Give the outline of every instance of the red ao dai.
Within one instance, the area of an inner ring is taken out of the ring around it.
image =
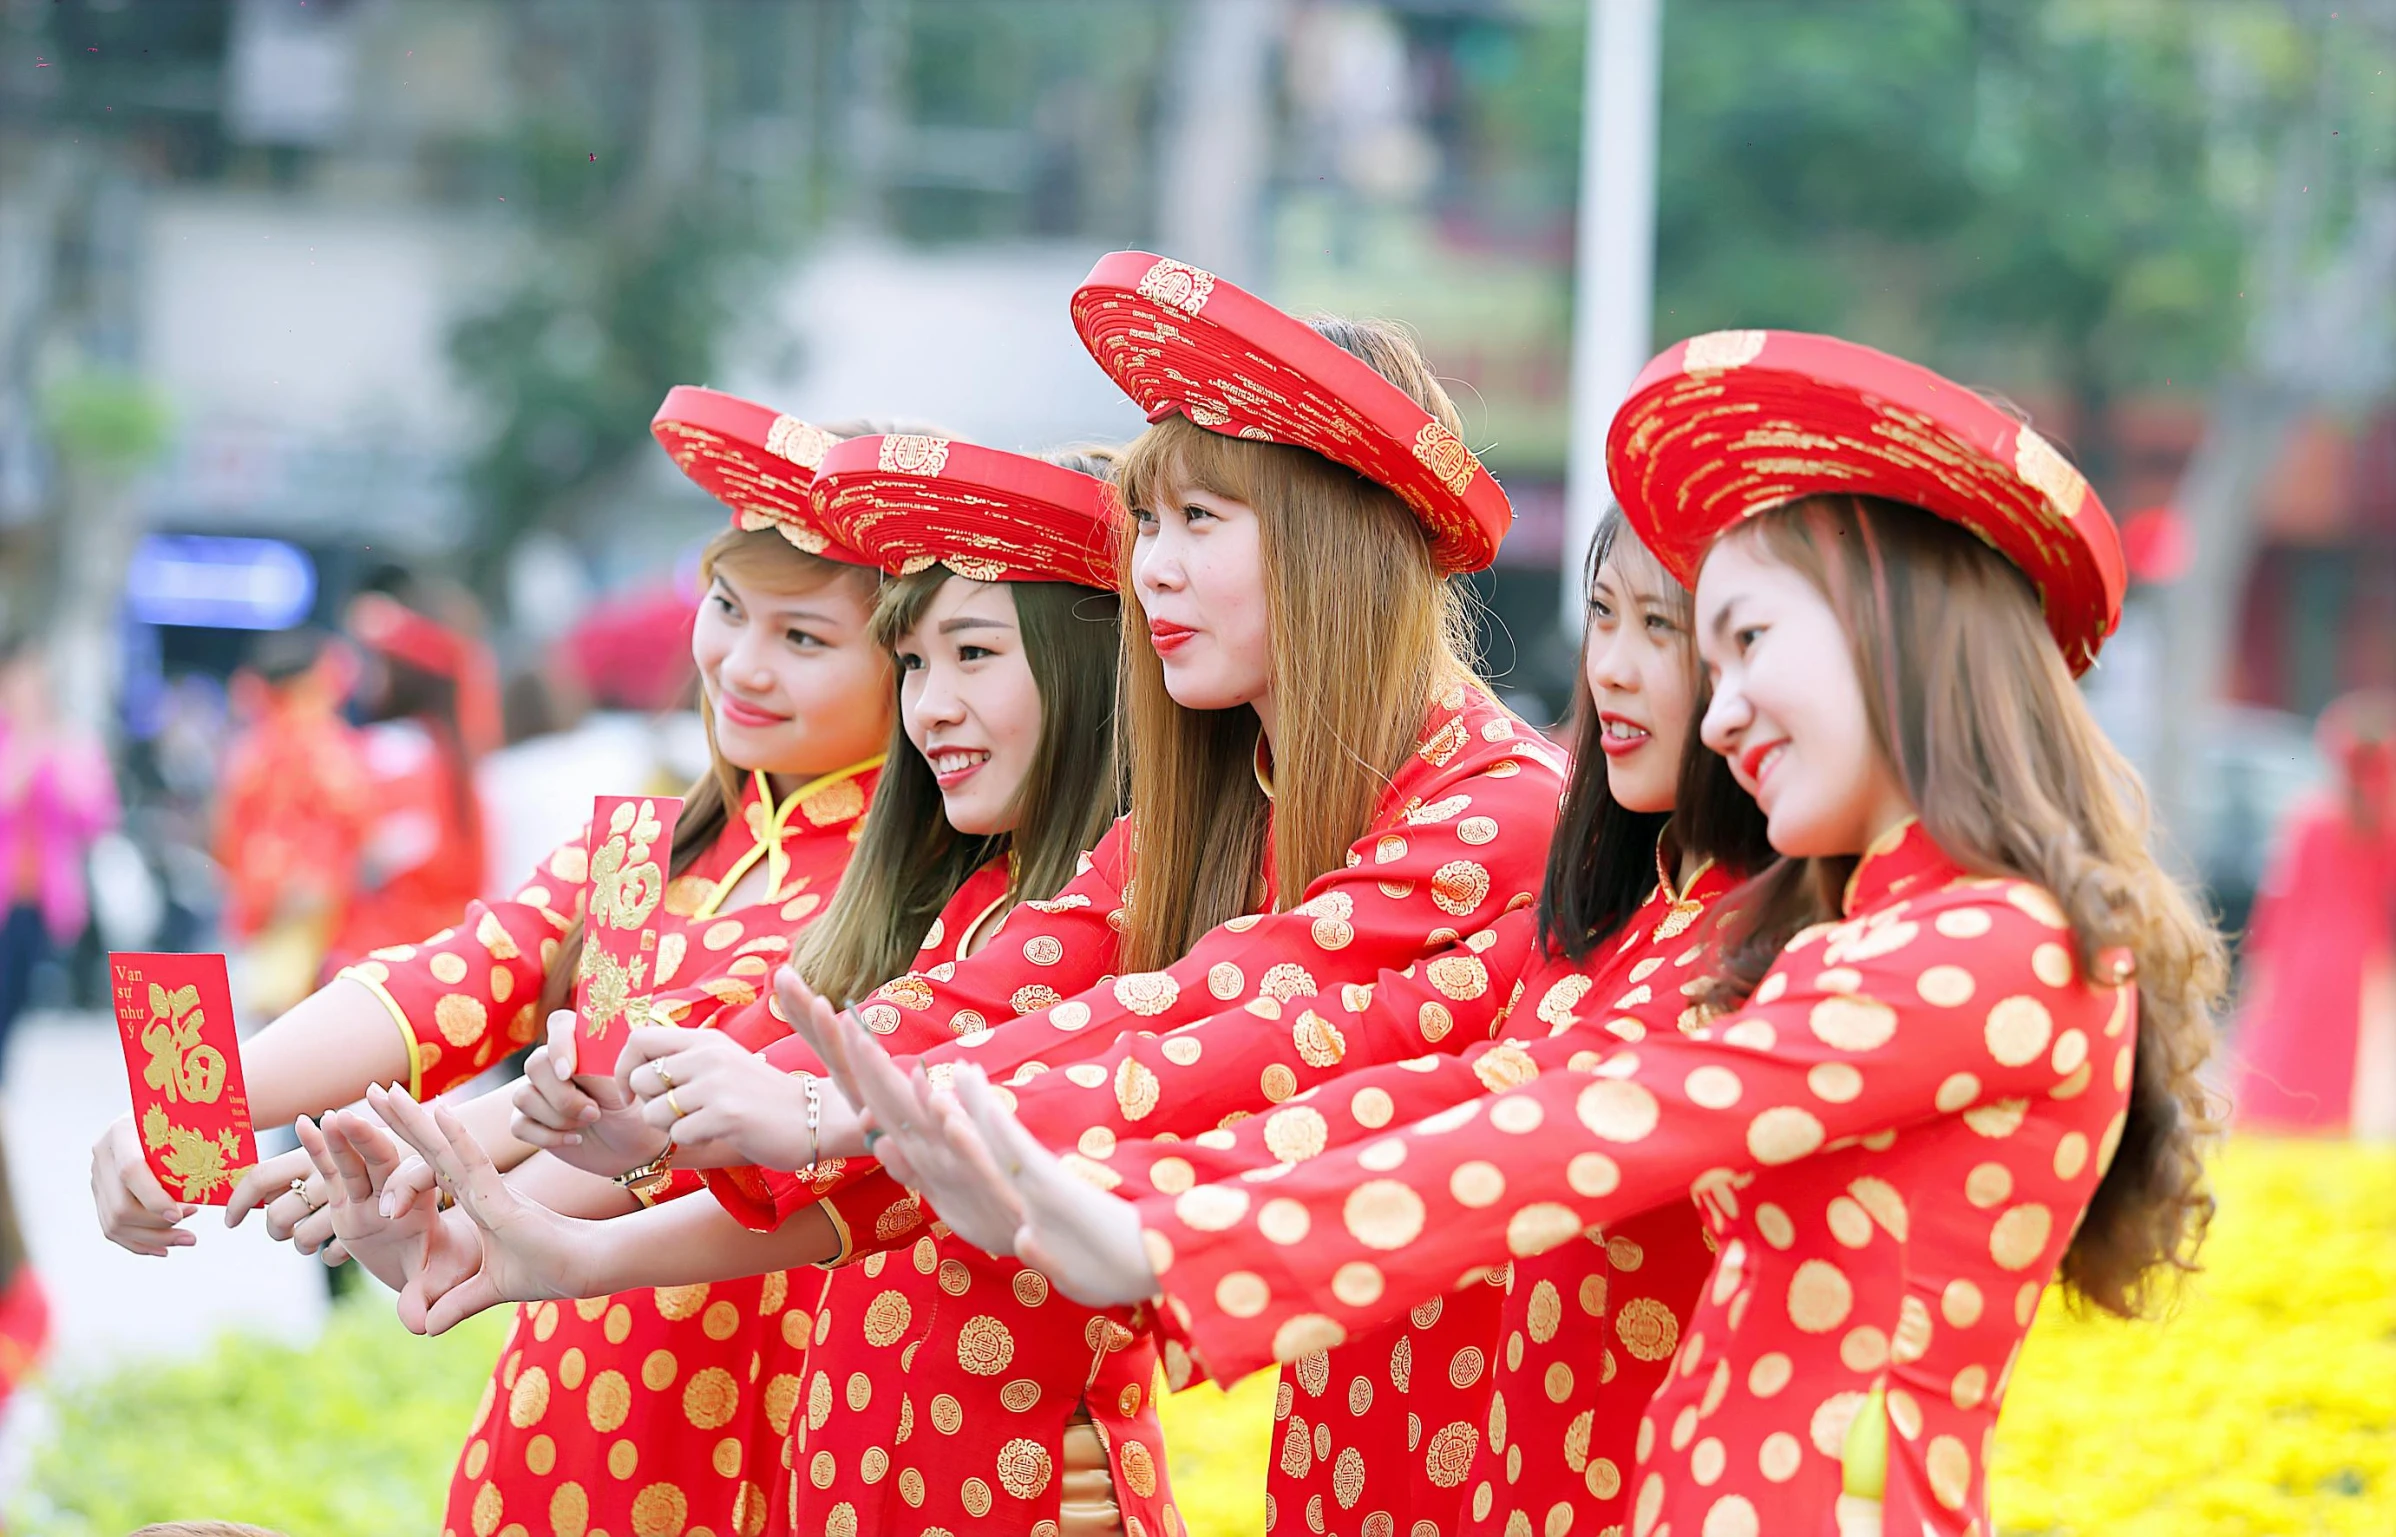
[[[1544,1257],[1624,1215],[1694,1194],[1720,1254],[1632,1448],[1630,1532],[1736,1537],[1761,1531],[1987,1533],[1986,1459],[2006,1381],[2041,1294],[2122,1135],[2135,1041],[2136,987],[2082,976],[2066,918],[2048,893],[2023,881],[1968,877],[1911,824],[1859,865],[1843,920],[1798,934],[1745,1007],[1688,1033],[1654,1031],[1586,1066],[1547,1067],[1517,1086],[1301,1164],[1267,1185],[1220,1181],[1142,1203],[1166,1295],[1163,1325],[1218,1375],[1307,1355],[1388,1320],[1477,1267]],[[1880,1500],[1845,1492],[1847,1451],[1885,1436],[1887,1470]]]
[[[1657,1382],[1713,1256],[1693,1208],[1677,1200],[1547,1255],[1503,1265],[1418,1302],[1404,1317],[1284,1367],[1269,1480],[1268,1529],[1302,1518],[1306,1532],[1418,1537],[1507,1520],[1498,1490],[1548,1490],[1599,1516],[1619,1492],[1594,1493],[1583,1474],[1617,1442],[1625,1467],[1638,1415]],[[1693,997],[1711,954],[1702,922],[1733,881],[1708,866],[1681,892],[1662,880],[1620,933],[1578,965],[1539,952],[1534,912],[1524,908],[1429,963],[1382,975],[1360,1008],[1334,1016],[1353,1049],[1393,1042],[1366,1066],[1311,1089],[1269,1116],[1182,1140],[1122,1142],[1110,1160],[1127,1197],[1169,1196],[1236,1176],[1268,1185],[1298,1163],[1518,1083],[1605,1045],[1694,1022]],[[1609,1315],[1630,1319],[1619,1356],[1610,1348],[1557,1372],[1561,1357],[1589,1348],[1585,1334],[1559,1334],[1563,1297],[1603,1324]],[[1453,1023],[1462,1054],[1393,1058],[1425,1044],[1412,1028],[1426,1010]],[[1178,1343],[1167,1342],[1169,1369],[1186,1382],[1195,1367]]]
[[[1312,1001],[1456,941],[1536,891],[1562,779],[1558,754],[1477,689],[1459,688],[1441,703],[1345,867],[1316,879],[1293,908],[1232,920],[1166,970],[1115,977],[1128,826],[1103,839],[1084,872],[1051,902],[1022,904],[983,950],[945,974],[936,968],[893,981],[859,1008],[860,1018],[899,1049],[922,1049],[929,1072],[968,1060],[1018,1088],[1050,1075],[1069,1082],[1104,1073],[1112,1121],[1084,1126],[1090,1142],[1147,1117],[1201,1077],[1163,1055],[1170,1077],[1084,1061],[1135,1030],[1143,1039],[1217,1014],[1237,1019],[1252,1042],[1241,1057],[1242,1101],[1275,1104],[1299,1092],[1300,1075],[1336,1065],[1345,1047],[1311,1034]],[[857,1329],[869,1384],[904,1376],[925,1499],[894,1514],[886,1530],[1042,1531],[1057,1494],[1036,1477],[1007,1477],[1007,1447],[1026,1440],[1055,1465],[1067,1413],[1084,1402],[1108,1443],[1127,1534],[1180,1531],[1169,1504],[1143,1511],[1141,1490],[1162,1487],[1160,1446],[1116,1429],[1154,1404],[1154,1341],[1121,1313],[1077,1308],[1021,1266],[976,1272],[970,1250],[935,1225],[924,1250],[924,1214],[914,1199],[871,1166],[828,1179],[828,1193],[776,1171],[733,1170],[711,1181],[730,1211],[755,1226],[770,1226],[819,1198],[844,1234],[849,1259],[874,1249],[846,1286],[869,1313],[889,1291],[905,1300],[906,1324],[893,1333],[897,1309],[853,1320],[834,1306],[821,1338]],[[823,1499],[802,1488],[798,1530],[835,1529],[845,1502],[868,1531],[861,1500],[828,1497],[863,1486],[890,1512],[881,1477],[866,1484],[865,1456],[889,1442],[855,1443],[843,1415],[829,1411],[808,1439],[808,1477]],[[768,1060],[795,1071],[813,1067],[795,1039],[767,1049]],[[1006,1395],[1017,1378],[1039,1388],[1016,1405]]]
[[[779,1271],[738,1280],[519,1307],[452,1480],[443,1537],[521,1537],[530,1533],[683,1534],[754,1537],[767,1526],[767,1493],[790,1410],[808,1313],[789,1307],[790,1275]],[[880,759],[803,787],[776,809],[765,804],[754,781],[718,843],[666,888],[654,1000],[662,1011],[686,1026],[720,1025],[753,1042],[724,1011],[755,1002],[789,947],[789,935],[823,908],[850,858]],[[344,972],[381,997],[410,1043],[412,1091],[420,1098],[464,1084],[496,1057],[536,1040],[542,973],[585,907],[588,869],[580,838],[561,847],[511,899],[474,902],[460,925],[421,944],[382,951]],[[722,914],[713,901],[758,862],[769,869],[768,899]],[[677,1192],[698,1190],[696,1177],[681,1175]]]

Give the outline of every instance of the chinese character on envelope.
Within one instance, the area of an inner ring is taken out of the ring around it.
[[[683,802],[676,797],[596,797],[589,835],[589,890],[583,946],[576,982],[576,1073],[611,1074],[632,1027],[650,1022],[649,999],[672,836]]]
[[[110,958],[113,1003],[128,1070],[135,1117],[147,1162],[170,1196],[184,1203],[227,1205],[234,1184],[257,1160],[223,955],[113,953]]]

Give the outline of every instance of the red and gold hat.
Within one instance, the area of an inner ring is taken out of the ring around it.
[[[1148,253],[1125,250],[1102,257],[1072,298],[1073,324],[1095,359],[1155,422],[1175,412],[1211,432],[1307,448],[1387,487],[1406,503],[1430,535],[1434,558],[1444,572],[1477,570],[1489,565],[1513,518],[1510,500],[1467,446],[1411,397],[1364,362],[1289,315],[1209,272]]]
[[[817,517],[835,538],[892,574],[911,574],[937,563],[979,581],[1060,581],[1108,590],[1115,589],[1117,537],[1125,519],[1114,487],[1107,481],[1038,459],[934,436],[906,434],[853,438],[826,452],[813,481]]]
[[[1869,495],[1912,505],[1966,527],[2017,565],[2039,592],[2048,624],[2074,673],[2084,671],[2118,623],[2126,579],[2121,540],[2103,504],[2078,471],[2040,435],[1974,392],[1910,362],[1838,338],[1788,331],[1740,330],[1699,335],[1664,351],[1645,367],[1608,432],[1608,471],[1614,494],[1643,541],[1682,582],[1692,585],[1706,550],[1719,532],[1749,517],[1808,494]]]
[[[368,590],[352,599],[347,612],[349,631],[367,648],[454,684],[459,730],[470,752],[479,755],[504,745],[496,667],[488,648],[470,634],[441,623],[383,593]]]
[[[849,564],[870,565],[874,562],[842,545],[824,525],[814,507],[810,488],[824,456],[840,439],[825,430],[750,401],[700,386],[678,386],[670,391],[652,421],[652,433],[686,475],[731,509],[735,526],[748,530],[774,528],[799,550]]]

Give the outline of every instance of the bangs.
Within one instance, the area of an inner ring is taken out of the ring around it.
[[[878,590],[868,624],[868,634],[872,641],[886,650],[894,650],[901,639],[917,627],[936,594],[952,574],[946,566],[935,564],[925,570],[889,579]]]
[[[1119,486],[1127,509],[1154,508],[1175,493],[1193,489],[1251,505],[1259,504],[1257,449],[1268,446],[1213,433],[1176,414],[1157,422],[1124,449],[1119,464]]]
[[[1602,528],[1592,572],[1592,588],[1597,567],[1611,565],[1632,597],[1663,602],[1685,618],[1694,599],[1644,544],[1618,511],[1609,511],[1610,528]]]
[[[702,583],[712,582],[721,570],[768,591],[787,593],[811,593],[841,580],[853,581],[869,592],[881,577],[873,568],[840,562],[800,549],[774,528],[751,530],[734,528],[719,532],[702,550],[699,569]]]

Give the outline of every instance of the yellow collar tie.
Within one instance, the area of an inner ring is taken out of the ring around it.
[[[765,859],[770,880],[764,901],[776,900],[788,875],[790,859],[784,845],[789,833],[789,821],[804,801],[828,788],[884,765],[886,754],[878,755],[804,783],[774,807],[769,781],[761,770],[753,772],[757,799],[747,806],[747,819],[756,842],[717,883],[692,916],[701,919],[715,916],[728,896],[761,859]]]

